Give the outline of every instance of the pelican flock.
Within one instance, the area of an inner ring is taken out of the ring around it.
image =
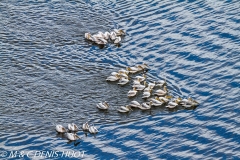
[[[117,109],[118,111],[123,113],[128,112],[133,109],[130,107],[137,108],[138,108],[142,110],[149,110],[153,106],[157,107],[158,106],[164,106],[169,109],[173,109],[179,107],[177,106],[181,106],[187,109],[188,108],[195,107],[199,105],[199,103],[191,98],[185,98],[183,99],[179,97],[174,99],[170,94],[168,90],[167,85],[166,78],[165,80],[161,80],[150,82],[147,81],[147,77],[146,73],[149,68],[148,64],[143,63],[138,65],[129,67],[129,66],[124,69],[120,69],[119,71],[115,71],[110,74],[111,75],[106,78],[106,81],[117,82],[118,85],[124,86],[131,83],[131,79],[132,81],[132,90],[128,91],[127,95],[129,98],[133,98],[142,93],[142,99],[147,102],[144,102],[141,104],[135,100],[131,101],[131,103],[125,106],[121,106],[120,109]],[[136,75],[134,78],[134,75],[140,73],[140,75]],[[155,96],[154,99],[150,97]]]
[[[122,29],[114,29],[113,31],[109,32],[104,32],[104,33],[100,31],[96,34],[92,34],[88,32],[84,34],[85,39],[86,39],[97,44],[101,45],[105,45],[109,42],[111,42],[115,44],[117,44],[121,43],[122,39],[122,36],[126,35],[125,31]]]
[[[128,91],[127,97],[131,99],[137,97],[138,95],[142,95],[143,102],[141,103],[135,100],[133,100],[128,104],[120,106],[115,110],[121,113],[128,113],[133,110],[132,108],[143,110],[149,110],[153,107],[164,107],[171,110],[180,106],[186,109],[192,108],[198,106],[199,104],[198,102],[190,97],[188,98],[175,98],[169,93],[166,80],[161,80],[150,82],[147,81],[147,76],[146,74],[149,68],[147,64],[144,63],[133,66],[128,66],[123,69],[118,70],[111,73],[106,79],[107,82],[116,83],[123,87],[132,84],[132,90]],[[97,128],[93,124],[89,124],[87,120],[87,122],[83,123],[81,129],[74,123],[69,123],[67,126],[67,130],[64,126],[60,124],[55,125],[55,129],[59,134],[63,134],[67,139],[71,141],[75,141],[82,138],[77,135],[80,130],[94,134],[99,132]],[[98,32],[97,34],[85,33],[85,39],[86,39],[100,45],[104,45],[110,42],[117,44],[121,43],[122,40],[122,36],[126,35],[125,31],[121,29],[115,29],[110,32]],[[103,101],[96,104],[96,106],[99,110],[103,110],[107,111],[112,109],[107,101]],[[139,74],[138,75],[134,77],[135,74]]]

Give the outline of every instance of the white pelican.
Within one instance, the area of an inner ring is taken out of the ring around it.
[[[114,33],[115,32],[117,36],[122,36],[126,34],[122,29],[116,30],[118,29],[114,29]]]
[[[164,85],[166,85],[166,80],[158,80],[160,81],[156,82],[156,86],[161,87]]]
[[[141,91],[145,89],[147,85],[145,80],[143,85],[139,84],[141,85],[134,85],[134,87],[135,87],[137,91]]]
[[[89,132],[93,134],[95,134],[99,132],[95,126],[90,126],[89,128]]]
[[[140,109],[145,110],[151,109],[152,103],[152,101],[150,101],[149,104],[145,103],[141,103],[143,104],[139,106]]]
[[[106,81],[113,81],[111,82],[119,80],[121,78],[117,75],[113,76],[112,74],[111,76],[107,77]]]
[[[128,83],[129,81],[130,80],[122,77],[121,77],[119,81],[118,85],[124,85]]]
[[[164,96],[168,93],[167,88],[165,85],[163,89],[164,90],[160,89],[156,90],[154,94],[155,95],[160,96]]]
[[[140,104],[139,102],[135,101],[131,101],[129,105],[129,106],[139,108]]]
[[[117,35],[116,34],[115,32],[111,32],[110,34],[110,38],[113,42],[115,40]]]
[[[134,87],[132,91],[131,89],[128,93],[128,97],[132,97],[136,96],[137,92],[137,91]]]
[[[129,106],[122,106],[117,110],[120,112],[125,113],[130,111],[131,110],[132,111],[131,107]]]
[[[141,98],[145,99],[150,97],[151,95],[152,90],[148,90],[150,91],[144,91],[143,93],[143,97]]]
[[[175,101],[170,101],[166,107],[169,108],[174,108],[179,104]]]
[[[80,139],[80,137],[75,133],[66,133],[66,136],[69,140],[74,141],[78,139]]]
[[[142,82],[146,79],[146,75],[144,73],[143,76],[136,76],[135,79],[137,79],[141,82]]]
[[[164,103],[162,101],[158,100],[158,97],[155,97],[155,99],[153,98],[151,98],[152,103],[153,101],[152,105],[155,106],[160,106]]]
[[[68,131],[61,125],[56,125],[56,131],[60,133],[64,133]]]
[[[82,128],[84,131],[88,131],[89,130],[89,126],[88,122],[85,122],[82,126]]]
[[[69,124],[68,125],[68,130],[70,131],[77,132],[79,129],[77,125],[73,123]]]
[[[101,102],[97,104],[97,108],[104,110],[107,110],[109,108],[109,104],[105,101],[106,102]]]
[[[121,37],[116,37],[116,39],[114,41],[115,44],[117,44],[121,42]]]

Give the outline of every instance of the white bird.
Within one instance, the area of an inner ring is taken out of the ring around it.
[[[110,34],[110,38],[113,42],[115,40],[117,35],[116,34],[115,32],[111,32]]]
[[[141,84],[140,80],[139,79],[135,79],[134,81],[133,79],[133,87],[134,87]]]
[[[64,133],[68,131],[61,125],[56,125],[56,131],[60,133]]]
[[[95,134],[99,132],[95,126],[90,126],[89,128],[89,132],[93,134]]]
[[[179,104],[185,107],[186,108],[194,107],[199,105],[199,103],[191,98],[187,98],[189,99],[182,99]]]
[[[129,73],[129,71],[124,69],[121,69],[117,72],[120,73],[124,73],[128,75]]]
[[[119,29],[120,30],[114,29],[114,33],[115,32],[117,36],[122,36],[126,34],[124,31],[125,30]]]
[[[108,40],[110,37],[110,33],[109,32],[105,32],[104,35],[104,39]]]
[[[98,38],[95,42],[95,43],[100,44],[107,44],[107,41],[103,38]]]
[[[129,106],[139,108],[140,104],[139,102],[135,101],[131,101],[129,105]]]
[[[152,88],[148,87],[147,86],[144,90],[144,92],[148,92],[152,91]]]
[[[149,83],[148,86],[149,88],[153,89],[155,86],[156,82],[154,81],[153,83]]]
[[[155,95],[160,96],[164,96],[168,93],[167,88],[165,85],[163,89],[164,90],[160,89],[156,90],[154,94]]]
[[[121,42],[121,37],[116,37],[116,39],[114,41],[115,44],[117,44]]]
[[[117,72],[113,72],[112,71],[111,76],[119,76],[119,73]]]
[[[131,110],[132,111],[131,107],[129,106],[122,106],[117,110],[120,112],[125,113],[130,111]]]
[[[155,99],[153,98],[149,99],[153,102],[152,105],[155,106],[160,106],[164,103],[163,102],[158,100],[158,97],[155,97]]]
[[[90,37],[91,39],[91,34],[89,33],[85,33],[85,38],[89,40],[91,40]]]
[[[132,97],[136,96],[137,92],[137,91],[134,87],[132,91],[131,89],[128,93],[128,97]]]
[[[119,73],[119,76],[125,78],[125,79],[129,79],[128,75],[125,73]]]
[[[140,67],[127,67],[126,70],[127,70],[131,73],[135,73],[141,71],[143,69]]]
[[[163,97],[158,97],[157,100],[162,101],[164,103],[165,103],[169,102],[169,98],[172,98],[172,96],[165,95],[167,96]]]
[[[156,82],[156,86],[161,87],[164,85],[166,85],[166,80],[158,80],[160,81]]]
[[[67,138],[72,141],[74,141],[78,139],[80,139],[80,137],[75,133],[66,133]]]
[[[109,104],[105,101],[106,102],[101,102],[97,104],[97,108],[104,110],[107,110],[109,108]]]
[[[137,91],[141,91],[145,89],[147,85],[145,80],[143,85],[139,84],[141,85],[134,85]]]
[[[111,82],[119,80],[121,78],[117,75],[113,76],[112,74],[111,76],[107,77],[106,81],[111,81]]]
[[[175,101],[170,101],[166,107],[169,108],[174,108],[179,104],[175,102],[177,101],[173,102]]]
[[[148,105],[145,101],[145,103],[141,103],[143,104],[139,106],[140,109],[145,110],[151,109],[152,103],[152,101],[150,101]]]
[[[145,99],[150,97],[151,95],[152,90],[148,90],[150,91],[144,91],[143,93],[143,97],[141,98]]]
[[[142,82],[146,79],[146,75],[144,73],[143,76],[136,76],[135,79],[137,79],[141,82]]]
[[[84,131],[88,131],[89,130],[89,126],[88,122],[85,122],[82,126],[82,128]]]
[[[143,69],[142,70],[149,68],[147,67],[149,66],[145,63],[141,64],[137,66]]]
[[[69,124],[68,125],[68,130],[70,131],[77,132],[79,129],[77,125],[73,123]]]
[[[119,81],[118,85],[124,85],[128,83],[129,81],[130,80],[122,77],[121,77]]]

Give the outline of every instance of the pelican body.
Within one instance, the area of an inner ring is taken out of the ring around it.
[[[109,104],[105,101],[106,102],[101,102],[97,104],[97,108],[98,108],[102,110],[107,110],[109,108]]]
[[[56,131],[59,133],[64,133],[68,131],[61,125],[56,125]]]

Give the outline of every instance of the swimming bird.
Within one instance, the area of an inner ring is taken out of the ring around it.
[[[152,90],[150,89],[149,91],[145,91],[144,90],[142,99],[146,99],[150,97],[151,95]]]
[[[116,76],[110,75],[112,76],[107,77],[106,81],[112,81],[110,82],[116,81],[120,79],[120,76],[118,75],[114,75]]]
[[[128,93],[128,97],[132,97],[136,96],[137,92],[137,91],[134,87],[132,91],[131,89]]]
[[[141,71],[143,69],[140,67],[127,67],[126,70],[127,70],[131,73],[135,73]]]
[[[156,90],[154,94],[155,95],[160,96],[164,96],[168,93],[166,85],[165,87],[164,85],[163,90],[161,89]]]
[[[145,80],[143,85],[139,84],[141,85],[134,85],[137,91],[141,91],[145,89],[147,85]]]
[[[136,86],[141,84],[140,80],[139,79],[135,79],[134,81],[133,79],[133,87],[135,87],[135,84]]]
[[[189,99],[183,99],[180,101],[180,105],[184,106],[186,108],[194,107],[199,105],[199,103],[191,98],[187,98]]]
[[[127,105],[128,106],[122,106],[117,110],[120,112],[125,113],[130,111],[131,110],[132,111],[131,107]]]
[[[158,80],[160,81],[156,82],[156,86],[161,87],[162,87],[162,86],[167,84],[166,81],[167,80]]]
[[[111,76],[119,76],[119,73],[117,72],[111,72]]]
[[[101,102],[97,104],[97,108],[101,109],[102,110],[106,110],[110,107],[108,103],[105,101],[106,102]]]
[[[69,124],[68,125],[68,130],[70,131],[77,132],[79,129],[77,125],[73,123]]]
[[[109,32],[105,32],[103,35],[104,39],[108,40],[110,37],[110,33]]]
[[[75,133],[66,133],[67,140],[68,139],[72,141],[74,141],[81,138]]]
[[[143,76],[137,76],[134,78],[139,80],[138,81],[142,82],[146,79],[146,75],[144,73]]]
[[[122,36],[126,34],[124,30],[120,29],[119,30],[115,29],[114,28],[114,32],[115,32],[117,36]]]
[[[166,107],[169,108],[174,108],[179,104],[173,101],[170,101]]]
[[[119,81],[118,85],[124,85],[128,83],[129,81],[130,80],[122,77],[121,77]]]
[[[109,36],[112,41],[114,41],[115,40],[117,35],[116,34],[115,32],[110,32],[110,36]]]
[[[153,83],[149,83],[148,86],[149,88],[153,89],[155,87],[156,83],[155,80]]]
[[[135,101],[131,101],[129,105],[129,106],[139,108],[140,104],[139,102]]]
[[[89,127],[89,131],[90,133],[95,134],[99,132],[96,127],[92,125],[92,126]]]
[[[144,89],[144,92],[150,92],[152,89],[153,88],[147,87]]]
[[[127,76],[129,73],[129,71],[124,69],[121,69],[117,72],[120,73],[125,73]]]
[[[89,33],[85,33],[85,37],[87,40],[91,40],[90,37],[91,39],[91,34]]]
[[[158,97],[155,97],[155,99],[153,98],[149,99],[152,101],[152,105],[155,106],[160,106],[164,103],[162,101],[158,100]]]
[[[171,96],[167,95],[164,97],[157,97],[157,100],[162,101],[164,103],[170,102],[169,101],[169,99],[173,97]]]
[[[89,126],[88,122],[85,122],[82,126],[82,128],[84,131],[88,131],[89,130]]]
[[[64,133],[68,131],[61,125],[56,125],[56,131],[60,133]]]
[[[121,42],[121,37],[116,37],[116,39],[114,41],[115,44],[117,44]]]
[[[143,104],[139,106],[140,109],[145,110],[151,109],[152,103],[152,101],[150,101],[148,105],[148,102],[142,103]]]
[[[120,75],[118,76],[125,78],[125,79],[129,79],[128,74],[122,72],[118,74]]]
[[[103,38],[99,38],[95,40],[95,43],[99,44],[103,44],[103,45],[107,44],[107,41]]]

